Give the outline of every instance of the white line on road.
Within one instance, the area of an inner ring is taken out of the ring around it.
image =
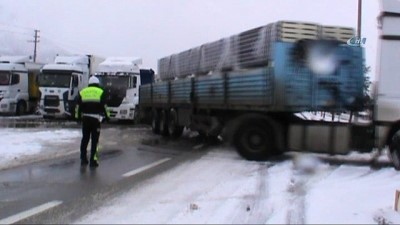
[[[0,220],[0,224],[12,224],[27,218],[45,211],[51,208],[58,206],[58,205],[62,204],[62,201],[53,201],[46,203],[30,209],[19,213],[4,219],[2,219]]]
[[[163,159],[162,159],[146,166],[133,170],[122,175],[124,177],[129,177],[137,174],[154,167],[159,165],[172,159],[170,158],[165,158]]]

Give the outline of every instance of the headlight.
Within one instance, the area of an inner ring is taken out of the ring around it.
[[[310,44],[307,53],[307,63],[312,72],[319,75],[329,75],[334,73],[338,66],[339,62],[337,55],[336,49],[337,45],[332,42],[314,42]]]

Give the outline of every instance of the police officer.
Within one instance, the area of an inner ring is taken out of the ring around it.
[[[77,120],[82,122],[82,137],[81,141],[80,152],[81,166],[85,166],[89,163],[90,168],[96,168],[99,164],[98,165],[97,147],[100,134],[100,125],[104,118],[107,122],[109,120],[109,116],[105,102],[105,97],[103,89],[100,87],[98,78],[92,75],[89,80],[89,85],[85,88],[80,91],[78,96],[77,105],[75,116]],[[90,161],[88,161],[87,156],[87,147],[91,137],[91,144]]]

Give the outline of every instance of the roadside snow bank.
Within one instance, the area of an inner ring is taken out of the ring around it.
[[[79,149],[77,143],[80,137],[80,130],[76,129],[50,129],[46,130],[34,128],[30,129],[24,128],[25,129],[5,128],[0,130],[0,141],[1,145],[0,150],[0,170],[36,160],[48,158],[55,155],[62,154],[67,154],[74,150],[78,151]],[[60,148],[60,145],[66,146],[70,146],[70,149]]]

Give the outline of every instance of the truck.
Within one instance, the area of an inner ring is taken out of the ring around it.
[[[100,63],[105,59],[101,57],[93,55],[68,55],[64,56],[56,56],[54,62],[44,65],[42,69],[39,78],[41,96],[40,103],[40,112],[44,118],[73,118],[76,102],[76,98],[80,90],[88,85],[89,76],[94,73],[99,63]]]
[[[0,113],[10,115],[21,115],[29,113],[34,113],[37,111],[40,95],[38,81],[38,77],[43,64],[33,62],[31,56],[0,56]]]
[[[226,38],[159,59],[158,70],[161,81],[141,86],[139,101],[141,116],[151,122],[151,126],[154,133],[174,138],[180,137],[185,127],[198,132],[201,136],[220,137],[233,145],[240,155],[249,160],[267,160],[272,156],[282,154],[287,151],[310,152],[346,155],[352,151],[381,153],[386,149],[396,170],[400,170],[400,90],[398,86],[400,78],[397,74],[400,69],[400,65],[396,60],[400,46],[400,5],[399,1],[381,0],[382,13],[379,18],[380,39],[378,81],[373,96],[373,103],[370,109],[370,120],[363,123],[357,120],[337,121],[314,120],[303,118],[297,115],[307,112],[353,113],[367,111],[365,90],[364,85],[366,80],[365,70],[364,47],[347,41],[355,38],[350,28],[289,21],[280,21],[260,27]]]
[[[104,89],[106,98],[106,103],[110,114],[110,118],[123,121],[135,122],[135,111],[137,108],[139,96],[139,86],[153,81],[154,77],[154,73],[149,70],[142,69],[138,66],[142,64],[142,59],[135,57],[107,57],[98,67],[95,74],[99,79],[101,85]]]

